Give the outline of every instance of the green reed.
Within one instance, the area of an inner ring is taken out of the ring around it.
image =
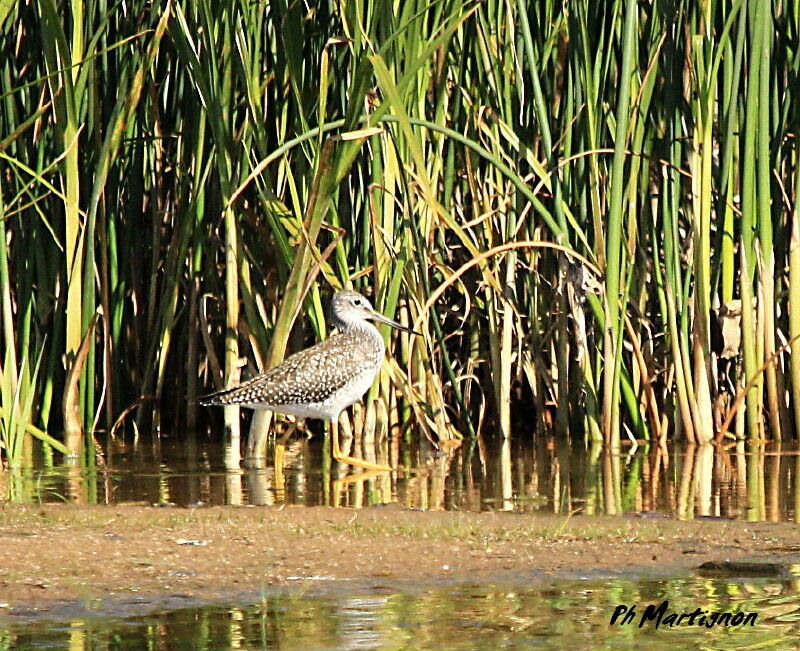
[[[732,405],[740,403],[738,431],[752,438],[792,436],[800,419],[800,363],[794,347],[773,354],[800,329],[797,238],[800,33],[797,3],[671,0],[425,2],[292,4],[235,0],[118,5],[100,0],[45,1],[31,5],[5,4],[0,12],[0,205],[4,444],[8,459],[16,454],[15,432],[47,439],[64,428],[69,365],[96,319],[78,388],[80,430],[109,429],[119,420],[141,427],[196,423],[201,414],[185,398],[236,382],[326,334],[325,305],[331,287],[371,288],[377,308],[424,331],[423,339],[394,339],[393,358],[369,395],[396,434],[410,417],[432,440],[458,439],[494,429],[507,438],[523,423],[539,435],[582,437],[617,447],[628,438],[708,442]],[[715,351],[716,311],[740,304],[741,345],[731,344],[733,391],[752,386],[742,402],[721,391]],[[261,414],[250,425],[246,455],[264,457],[271,423]],[[223,414],[233,465],[239,465],[240,412],[230,407]]]

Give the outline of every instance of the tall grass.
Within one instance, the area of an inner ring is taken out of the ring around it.
[[[395,339],[393,357],[370,394],[396,436],[409,418],[433,441],[455,440],[491,431],[602,440],[612,451],[628,438],[710,442],[716,414],[739,404],[740,432],[753,439],[796,436],[800,407],[800,364],[796,346],[780,347],[799,332],[797,230],[800,27],[796,3],[666,0],[500,2],[272,3],[237,0],[114,4],[99,0],[3,4],[0,16],[0,285],[3,327],[3,440],[9,461],[20,449],[13,438],[36,432],[51,445],[67,419],[68,371],[95,318],[77,394],[80,431],[106,429],[127,413],[128,433],[197,421],[200,414],[185,400],[215,386],[229,386],[326,334],[325,307],[331,288],[371,289],[376,308],[425,332],[421,340]],[[741,303],[741,346],[731,342],[731,384],[719,372],[716,311]],[[239,465],[241,420],[237,408],[224,412],[230,466]],[[258,415],[247,432],[247,456],[264,456],[270,419]]]

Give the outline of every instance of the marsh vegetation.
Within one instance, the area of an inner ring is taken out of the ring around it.
[[[795,438],[800,426],[800,231],[800,83],[800,17],[796,3],[671,0],[464,2],[460,0],[305,4],[296,2],[43,0],[0,5],[0,294],[2,314],[1,422],[4,464],[18,467],[30,458],[33,445],[96,463],[95,437],[124,438],[193,431],[210,417],[186,399],[230,385],[327,335],[325,308],[331,288],[370,289],[376,309],[425,333],[423,338],[391,340],[391,360],[344,430],[449,448],[482,436],[499,446],[513,434],[582,442],[614,453],[630,438],[664,452],[667,441],[697,443]],[[222,417],[231,466],[266,455],[273,424],[266,413],[245,420],[230,407]],[[619,503],[622,472],[612,456],[605,501]],[[739,480],[758,481],[759,463],[742,463]]]

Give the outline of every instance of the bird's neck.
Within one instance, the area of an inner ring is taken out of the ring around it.
[[[337,319],[334,319],[332,324],[339,332],[346,333],[360,333],[374,331],[376,329],[371,322],[363,320],[353,321],[345,321]]]
[[[375,325],[368,321],[359,321],[355,322],[333,322],[338,332],[348,334],[359,335],[373,339],[379,344],[380,348],[385,350],[385,344],[382,335]]]

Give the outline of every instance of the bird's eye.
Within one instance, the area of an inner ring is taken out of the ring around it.
[[[362,304],[362,302],[360,298],[357,298],[353,300],[353,304],[357,306],[361,306]]]

